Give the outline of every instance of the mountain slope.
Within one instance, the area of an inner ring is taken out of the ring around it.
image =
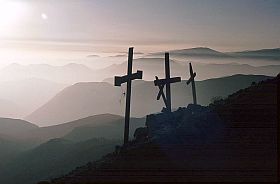
[[[226,99],[217,101],[208,107],[204,107],[197,105],[190,105],[186,108],[181,108],[171,114],[164,113],[148,115],[146,123],[148,132],[148,140],[134,140],[126,147],[105,156],[100,160],[77,168],[69,174],[53,180],[49,183],[58,184],[79,183],[114,182],[167,182],[272,182],[276,182],[278,173],[277,164],[277,126],[278,122],[277,111],[277,104],[279,101],[277,98],[280,82],[280,74],[278,77],[261,82],[239,91],[229,96]]]
[[[31,130],[39,128],[38,127],[38,126],[23,120],[15,119],[4,118],[0,118],[0,134],[4,135],[13,136],[17,136],[17,135]]]
[[[197,74],[197,80],[203,80],[211,78],[221,77],[238,74],[253,75],[262,75],[275,76],[279,73],[280,67],[279,62],[276,60],[271,63],[266,61],[258,60],[251,60],[247,62],[247,60],[242,58],[228,59],[212,59],[214,60],[206,59],[196,59],[188,58],[178,59],[174,56],[170,54],[171,60],[170,64],[171,72],[172,76],[181,76],[184,80],[189,76],[188,62],[192,62],[193,67]],[[143,76],[143,80],[147,80],[150,81],[155,79],[155,75],[161,78],[165,76],[164,71],[164,58],[153,57],[151,58],[144,58],[134,59],[133,65],[134,71],[139,70],[144,71]],[[97,71],[99,77],[104,79],[108,78],[112,78],[114,76],[122,75],[126,74],[127,70],[127,62],[123,62],[122,64],[115,64]]]
[[[124,111],[124,96],[123,94],[125,87],[119,88],[107,83],[79,83],[69,87],[58,94],[46,104],[27,117],[26,120],[30,121],[42,126],[62,123],[81,118],[97,114],[107,113],[123,115]],[[212,98],[218,96],[226,96],[242,88],[249,86],[253,82],[257,82],[269,78],[265,76],[257,76],[235,75],[231,77],[219,78],[211,80],[199,81],[197,83],[197,94],[199,103],[205,105],[209,104]],[[158,91],[157,87],[154,86],[153,82],[139,81],[134,81],[133,84],[132,94],[131,115],[134,117],[142,117],[149,113],[153,113],[160,112],[164,104],[161,100],[157,102],[156,98]],[[172,99],[173,107],[185,106],[192,101],[191,87],[186,85],[186,81],[183,81],[172,85]]]
[[[0,97],[7,100],[12,102],[18,106],[19,106],[23,109],[20,111],[15,108],[13,113],[18,113],[20,117],[21,118],[31,113],[45,103],[56,94],[62,90],[62,89],[68,85],[64,84],[61,84],[46,80],[35,78],[29,78],[29,79],[14,81],[10,81],[0,82]],[[9,116],[9,117],[14,118],[13,116]]]
[[[280,60],[280,48],[275,48],[273,49],[263,49],[259,50],[247,51],[236,52],[226,53],[228,54],[235,57],[244,58],[261,59],[278,60]]]
[[[23,140],[22,140],[20,135],[26,133],[31,130],[33,130],[39,128],[35,125],[25,121],[21,120],[4,118],[0,118],[0,168],[5,163],[14,158],[18,155],[23,151],[29,148],[29,144]]]
[[[220,59],[218,58],[231,59],[241,58],[245,59],[248,58],[262,60],[280,60],[280,48],[265,49],[255,50],[251,50],[236,52],[221,52],[205,47],[197,47],[195,48],[184,49],[178,50],[172,50],[168,52],[172,55],[174,55],[171,57],[178,58],[183,57],[194,58],[192,57],[215,59],[213,58]],[[158,56],[164,57],[164,52],[160,52],[156,53],[152,53],[147,56],[155,56],[160,57]]]
[[[49,178],[53,178],[68,172],[75,167],[85,164],[90,160],[94,160],[98,159],[103,155],[113,150],[114,146],[120,142],[103,139],[94,139],[88,140],[84,142],[74,143],[70,141],[62,139],[53,139],[37,147],[22,154],[18,157],[9,163],[5,165],[5,168],[1,169],[0,178],[0,183],[13,184],[30,183],[34,183],[37,181]]]
[[[41,179],[46,179],[50,177],[55,177],[68,172],[77,166],[82,165],[91,160],[94,160],[111,151],[116,144],[120,144],[120,140],[123,138],[124,118],[120,116],[108,114],[103,114],[85,118],[64,124],[53,126],[40,128],[25,121],[19,120],[0,119],[0,127],[3,132],[15,136],[13,137],[0,134],[0,183],[33,183]],[[138,128],[144,126],[144,118],[131,118],[130,125],[130,137],[133,137],[133,132]]]
[[[170,54],[175,56],[176,57],[180,56],[191,57],[225,57],[231,58],[229,57],[232,57],[226,54],[206,47],[197,47],[195,48],[185,49],[177,50],[173,50],[169,51]],[[164,53],[162,52],[158,52],[160,53],[153,53],[150,55],[155,56],[160,56],[164,57]]]
[[[97,138],[116,139],[122,139],[123,137],[124,122],[124,118],[120,118],[120,119],[105,123],[102,121],[96,124],[92,123],[82,126],[77,127],[63,137],[65,139],[73,141],[83,141],[88,140],[93,138]],[[129,137],[132,138],[133,136],[134,131],[138,128],[144,125],[145,119],[146,118],[131,118],[130,121],[130,128],[129,126],[130,132]]]
[[[25,110],[24,109],[13,102],[5,99],[0,99],[0,117],[14,118],[18,118],[21,117]]]
[[[22,151],[26,150],[24,145],[20,144],[19,145],[19,141],[14,139],[13,137],[10,137],[6,135],[1,135],[0,133],[0,170],[2,170],[2,167],[8,162],[13,159],[17,157]]]
[[[115,88],[110,85],[106,83],[94,83],[78,83],[74,85],[68,87],[59,93],[47,103],[24,119],[29,120],[41,126],[48,126],[60,123],[63,123],[83,118],[89,116],[100,114],[108,113],[115,114],[120,114],[121,110],[116,108],[113,108],[114,106],[108,104],[113,104],[120,94],[119,88]]]
[[[52,81],[60,83],[72,84],[77,82],[86,81],[90,81],[94,79],[94,72],[89,68],[85,66],[80,64],[71,63],[63,66],[55,66],[44,64],[32,64],[28,65],[12,64],[2,69],[1,68],[0,77],[1,81],[22,80],[30,78],[38,78]]]
[[[162,77],[164,76],[164,59],[158,57],[155,57],[151,58],[142,58],[134,59],[133,62],[133,68],[136,73],[136,69],[144,71],[143,76],[144,80],[153,80],[155,77],[155,75]],[[127,62],[124,62],[120,64],[114,64],[108,67],[98,70],[99,75],[103,77],[104,79],[116,75],[121,75],[126,74],[127,70]],[[172,71],[175,71],[179,73],[182,73],[182,64],[172,60],[170,62],[170,66],[172,69]]]
[[[50,139],[58,138],[62,138],[76,142],[83,141],[94,138],[98,138],[102,137],[108,139],[121,139],[123,135],[123,126],[124,118],[120,116],[108,114],[101,114],[84,118],[66,123],[52,126],[38,128],[27,132],[26,134],[22,135],[22,139],[27,140],[33,140],[35,144],[41,143],[46,141]],[[144,118],[131,118],[131,126],[130,128],[132,132],[137,128],[144,124]]]
[[[54,126],[31,129],[30,130],[19,134],[20,140],[28,142],[33,146],[28,149],[21,149],[24,145],[22,142],[5,139],[1,139],[1,133],[0,136],[0,148],[3,149],[0,153],[0,183],[14,184],[19,183],[34,183],[39,180],[55,177],[68,172],[78,166],[85,164],[91,160],[95,160],[112,151],[116,144],[121,144],[120,140],[123,138],[124,118],[120,116],[108,114],[103,114],[85,118],[64,124]],[[144,119],[131,118],[130,125],[130,137],[133,137],[133,132],[138,128],[144,126]]]
[[[108,125],[106,124],[113,122],[118,121],[123,118],[120,116],[108,114],[100,114],[102,115],[97,115],[69,122],[58,125],[43,127],[40,128],[32,131],[32,130],[27,133],[29,134],[25,134],[25,139],[34,139],[40,142],[43,142],[49,140],[49,139],[60,138],[66,135],[72,131],[76,128],[84,126],[89,126]]]

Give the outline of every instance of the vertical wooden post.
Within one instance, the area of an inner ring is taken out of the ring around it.
[[[130,114],[130,110],[131,92],[131,80],[128,80],[127,82],[126,99],[125,119],[124,139],[124,145],[126,145],[128,143],[129,139],[129,128]],[[132,75],[132,71],[133,53],[133,48],[129,48],[128,59],[128,66],[127,75],[130,76]]]
[[[129,141],[129,130],[130,112],[131,94],[131,86],[132,80],[138,79],[142,79],[143,73],[143,71],[136,70],[138,71],[136,73],[132,73],[133,52],[133,48],[129,48],[128,59],[128,64],[127,75],[121,76],[115,76],[115,86],[120,86],[124,83],[127,83],[126,98],[126,102],[125,117],[124,136],[124,145],[128,145],[127,144]]]
[[[193,79],[192,86],[193,100],[194,104],[197,105],[196,91],[195,82]]]
[[[167,104],[166,104],[168,112],[171,112],[171,96],[170,83],[166,83],[166,98]],[[165,53],[165,68],[166,80],[168,81],[170,78],[170,72],[169,57],[169,53]]]
[[[166,111],[169,112],[171,112],[172,108],[171,101],[171,93],[170,84],[172,83],[181,82],[181,78],[179,77],[175,77],[171,78],[170,75],[170,66],[169,57],[169,53],[165,53],[165,79],[159,79],[156,75],[156,80],[154,80],[154,84],[159,87],[159,92],[157,98],[157,100],[159,100],[161,96],[162,97],[166,107]],[[166,87],[166,97],[163,91],[165,85]]]
[[[190,63],[189,62],[190,76],[190,77],[188,81],[187,80],[187,84],[188,86],[191,82],[192,83],[192,87],[193,99],[193,104],[197,105],[197,101],[196,92],[195,82],[196,72],[193,72],[192,64]]]

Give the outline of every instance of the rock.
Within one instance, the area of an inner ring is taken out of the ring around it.
[[[222,135],[223,131],[223,124],[220,119],[218,115],[209,108],[205,107],[199,105],[189,104],[187,108],[183,107],[171,113],[165,113],[167,112],[156,114],[148,115],[146,119],[146,124],[148,131],[148,135],[151,140],[156,140],[162,142],[174,142],[181,143],[181,141],[188,142],[203,142],[212,140]]]
[[[134,136],[136,142],[145,142],[147,140],[148,136],[148,128],[146,127],[139,127],[141,128],[137,128],[135,131]]]

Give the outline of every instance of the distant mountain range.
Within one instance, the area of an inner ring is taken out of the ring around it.
[[[26,140],[33,141],[34,144],[38,144],[54,138],[64,138],[75,142],[82,141],[94,138],[100,138],[100,137],[108,139],[119,139],[123,136],[122,133],[123,127],[122,125],[124,121],[123,117],[121,116],[109,114],[101,114],[97,115],[91,116],[61,124],[52,126],[43,127],[31,130],[26,133],[19,135],[21,139]],[[131,130],[134,131],[138,127],[144,124],[144,118],[131,118]]]
[[[240,74],[251,75],[249,74],[258,75],[262,75],[275,76],[279,73],[280,69],[280,64],[276,65],[254,66],[246,64],[230,63],[224,63],[222,60],[221,63],[213,63],[209,62],[207,63],[203,63],[196,61],[192,63],[193,67],[196,73],[198,74],[196,78],[198,80],[203,80],[207,79],[227,76],[231,75]],[[141,58],[139,59],[134,59],[133,63],[133,67],[134,71],[139,70],[143,70],[143,79],[149,81],[155,79],[155,75],[161,78],[165,76],[164,62],[164,58]],[[127,62],[120,64],[115,64],[105,68],[97,71],[100,74],[101,78],[107,79],[117,75],[125,75],[127,71]],[[176,76],[181,76],[183,79],[187,79],[189,76],[188,62],[185,61],[171,60],[170,65],[171,71],[171,75]]]
[[[101,156],[113,151],[115,145],[121,144],[121,140],[123,136],[123,128],[124,120],[122,116],[107,114],[94,115],[94,112],[101,111],[94,109],[107,105],[112,106],[111,109],[117,109],[124,108],[123,102],[119,103],[118,98],[108,104],[101,104],[107,100],[102,99],[93,105],[88,105],[96,99],[100,99],[100,94],[109,98],[115,92],[109,91],[116,87],[106,83],[81,83],[68,87],[56,96],[54,101],[59,101],[60,103],[52,103],[56,105],[62,105],[53,110],[61,112],[62,118],[51,109],[55,107],[46,105],[48,108],[47,112],[42,119],[52,116],[60,120],[76,117],[74,122],[72,119],[66,123],[54,126],[40,127],[26,121],[4,118],[0,118],[0,183],[10,184],[33,183],[38,181],[60,176],[68,172],[77,166],[84,165],[89,161],[94,161],[102,157]],[[236,75],[228,77],[220,78],[197,82],[198,96],[199,103],[205,102],[209,103],[212,97],[221,96],[226,96],[240,89],[250,86],[255,87],[251,83],[270,78],[272,78],[267,76],[241,75]],[[141,81],[133,81],[133,91],[132,112],[150,113],[153,111],[157,112],[161,110],[162,102],[157,102],[155,99],[158,89],[153,87],[153,82]],[[185,106],[192,101],[191,88],[185,88],[185,81],[181,83],[173,85],[172,89],[173,93],[173,101],[174,105]],[[145,118],[131,118],[130,137],[132,137],[135,130],[139,127],[143,127],[145,123]],[[91,114],[90,117],[86,117],[87,112]],[[87,118],[79,119],[80,115]],[[121,94],[122,94],[121,88],[117,88]],[[69,114],[79,112],[74,116]],[[84,115],[79,114],[80,111]],[[147,153],[144,149],[143,153]],[[88,104],[82,105],[87,102]]]
[[[202,80],[215,77],[221,77],[226,75],[233,75],[238,73],[243,74],[276,75],[280,68],[280,48],[270,49],[265,49],[252,51],[232,52],[221,52],[205,47],[199,47],[197,48],[174,50],[170,50],[171,66],[171,70],[174,75],[179,75],[183,77],[187,77],[188,68],[187,63],[191,61],[201,75],[198,75],[199,80]],[[1,69],[0,70],[0,82],[21,81],[32,79],[32,78],[55,82],[61,84],[74,84],[78,82],[99,82],[105,79],[118,75],[124,74],[127,69],[127,58],[116,59],[109,57],[101,57],[103,58],[88,59],[90,60],[85,59],[84,64],[71,63],[61,66],[54,66],[46,64],[33,64],[25,65],[13,63]],[[159,52],[146,55],[141,55],[141,57],[135,57],[133,67],[134,70],[144,70],[144,80],[153,80],[155,75],[162,76],[164,71],[164,52]],[[98,66],[96,65],[104,66],[104,68],[98,67],[98,69],[92,68],[87,66]],[[120,64],[115,64],[109,65],[112,63],[122,63]],[[208,71],[207,68],[213,68]]]
[[[67,86],[77,83],[86,82],[97,82],[104,81],[113,84],[113,77],[126,74],[127,70],[127,63],[126,58],[118,59],[107,57],[98,57],[93,60],[86,58],[83,64],[72,63],[62,66],[55,66],[44,64],[36,64],[24,65],[14,63],[0,69],[0,117],[15,118],[22,118],[27,116],[42,106]],[[188,49],[174,50],[170,51],[171,64],[171,76],[179,76],[183,79],[188,79],[189,75],[188,70],[188,62],[192,62],[194,70],[197,74],[196,80],[204,80],[238,74],[276,76],[280,70],[279,48],[271,49],[264,49],[252,51],[232,52],[221,52],[205,47],[197,47]],[[133,70],[143,70],[143,80],[150,81],[154,80],[156,75],[161,78],[165,76],[164,71],[164,52],[159,52],[146,55],[141,54],[141,57],[133,60]],[[94,69],[86,66],[93,66],[97,65],[108,66],[101,69]],[[120,114],[120,110],[109,110],[115,114]],[[104,108],[99,111],[104,113]],[[121,63],[111,65],[109,63]],[[119,93],[115,94],[120,98]],[[89,111],[86,115],[91,115]],[[74,119],[68,119],[69,121]]]
[[[248,58],[254,59],[275,60],[280,60],[280,48],[265,49],[255,50],[246,51],[234,52],[222,52],[214,50],[210,48],[204,47],[197,47],[195,48],[184,49],[178,50],[173,50],[169,51],[170,55],[174,55],[176,57],[184,56],[185,57],[194,57],[223,58]],[[156,53],[152,53],[147,55],[152,57],[156,56],[158,57],[159,56],[164,57],[164,52],[158,52]]]
[[[116,99],[120,98],[121,92],[118,88],[114,88],[111,84],[105,83],[91,82],[93,83],[78,83],[74,85],[68,87],[63,90],[54,97],[48,102],[28,116],[24,119],[39,122],[40,117],[47,118],[45,121],[39,123],[40,126],[45,126],[57,124],[59,122],[63,123],[83,118],[89,116],[100,114],[108,113],[115,114],[121,114],[121,107],[119,104],[119,108],[116,108],[115,103],[116,103]],[[92,113],[94,108],[96,113]],[[50,106],[53,109],[49,109]],[[54,122],[49,124],[48,122]],[[55,114],[50,115],[55,112]]]
[[[122,115],[124,114],[125,96],[124,98],[125,87],[115,87],[111,84],[102,82],[102,83],[93,82],[91,83],[79,83],[66,88],[58,94],[47,103],[24,119],[42,126],[52,125],[56,124],[63,123],[93,115],[107,113]],[[224,97],[240,89],[250,86],[252,82],[257,82],[269,78],[268,76],[240,75],[236,75],[229,77],[219,78],[196,82],[197,88],[198,104],[206,105],[210,103],[212,98],[218,96]],[[160,112],[164,105],[162,100],[158,101],[156,99],[158,88],[154,86],[153,82],[145,81],[133,81],[132,94],[131,115],[135,117],[144,117],[146,114]],[[185,106],[190,103],[192,103],[191,87],[186,85],[186,81],[181,81],[183,82],[171,85],[172,95],[172,100],[173,108]]]
[[[17,119],[4,118],[0,118],[0,135],[6,135],[15,137],[16,136],[19,134],[21,134],[34,129],[38,128],[38,126],[36,125],[23,120]]]
[[[94,74],[93,70],[81,64],[71,63],[68,64],[63,66],[54,66],[46,64],[37,64],[23,65],[14,63],[0,70],[0,81],[22,80],[32,78],[36,78],[57,82],[57,83],[72,84],[78,82],[84,81],[85,82],[94,80],[96,76]]]
[[[26,116],[26,121],[18,119],[0,118],[0,183],[10,184],[21,183],[33,183],[39,180],[57,176],[65,173],[77,166],[86,164],[90,160],[97,160],[103,155],[112,151],[115,145],[119,144],[123,136],[123,120],[125,96],[125,85],[118,87],[112,86],[114,76],[125,74],[127,70],[127,60],[120,64],[115,64],[99,70],[94,70],[83,65],[73,63],[63,66],[55,66],[40,64],[24,65],[12,64],[0,70],[0,117],[21,117]],[[181,76],[184,80],[189,77],[186,59],[201,58],[208,63],[193,62],[194,69],[197,73],[197,80],[204,80],[196,82],[198,102],[203,105],[207,105],[217,97],[225,97],[234,92],[247,87],[256,82],[267,79],[278,74],[280,70],[280,64],[275,65],[263,64],[267,66],[253,66],[248,64],[222,63],[225,61],[232,62],[249,59],[255,61],[261,60],[265,62],[270,61],[277,63],[279,59],[279,49],[266,49],[254,51],[234,52],[221,52],[208,48],[195,48],[170,51],[171,56],[171,76]],[[134,70],[144,70],[144,81],[133,81],[131,115],[139,118],[131,118],[130,138],[136,129],[144,125],[145,121],[144,115],[160,112],[164,105],[162,101],[155,101],[158,90],[153,83],[155,76],[164,77],[164,53],[153,53],[143,58],[135,59],[133,65]],[[192,102],[191,88],[183,81],[172,86],[172,98],[173,108],[183,107]],[[98,61],[98,57],[91,56],[90,59],[94,58]],[[107,82],[95,82],[105,79]],[[249,74],[247,75],[235,75],[236,74]],[[228,78],[223,76],[233,75]],[[220,64],[214,63],[219,60]],[[50,125],[60,124],[55,126]]]
[[[265,49],[249,51],[235,52],[229,52],[225,54],[227,54],[235,57],[242,58],[262,59],[279,60],[280,60],[280,48],[276,48],[274,49]]]
[[[120,116],[108,114],[103,114],[85,118],[59,125],[40,128],[26,121],[10,119],[0,119],[0,183],[10,184],[25,183],[34,183],[39,180],[47,179],[51,177],[56,177],[68,172],[75,167],[81,165],[85,164],[89,161],[99,159],[103,155],[113,151],[115,145],[120,144],[123,136],[124,118]],[[132,138],[135,130],[139,127],[144,126],[145,118],[131,118],[130,137]]]
[[[79,82],[88,81],[92,82],[101,79],[112,84],[114,76],[125,74],[127,69],[127,62],[110,66],[103,69],[94,71],[83,67],[83,65],[70,64],[70,65],[58,67],[47,65],[26,65],[28,66],[14,64],[0,71],[0,117],[17,118],[22,118],[30,114],[42,106],[57,94],[72,83]],[[280,65],[253,66],[245,64],[236,64],[232,63],[228,64],[205,64],[193,62],[194,69],[197,74],[196,80],[203,80],[237,74],[249,74],[273,76],[277,75],[280,70]],[[144,80],[154,80],[155,76],[164,77],[164,60],[161,58],[142,58],[134,60],[134,70],[143,70]],[[187,63],[175,60],[171,60],[171,76],[180,76],[186,80],[189,76]],[[109,98],[120,98],[120,92],[118,92]],[[115,114],[119,114],[119,111],[110,111]],[[68,83],[60,83],[63,81]],[[117,89],[111,89],[114,91]]]
[[[11,101],[4,99],[0,99],[0,117],[10,117],[17,118],[21,117],[25,110],[21,107],[15,103]]]
[[[199,57],[231,57],[231,56],[221,52],[205,47],[197,47],[195,48],[183,49],[177,50],[173,50],[169,51],[170,56],[171,55],[180,56]],[[159,56],[164,57],[164,52],[158,52],[156,53],[152,53],[147,56]]]
[[[21,134],[26,133],[30,131],[31,130],[38,128],[39,127],[26,121],[21,120],[17,119],[0,118],[0,167],[9,160],[15,158],[19,153],[28,148],[28,143],[27,143],[18,136]]]
[[[31,113],[52,98],[56,94],[68,85],[66,84],[58,83],[43,79],[35,78],[30,78],[22,80],[14,81],[10,81],[0,82],[0,97],[7,102],[5,103],[1,103],[0,108],[0,117],[22,118],[27,115]],[[11,105],[6,104],[10,102]],[[3,108],[1,107],[3,104]]]
[[[98,138],[117,140],[121,139],[123,136],[123,130],[124,118],[121,116],[109,114],[100,114],[73,121],[58,125],[39,128],[38,126],[23,120],[16,119],[0,118],[0,167],[3,159],[20,154],[21,152],[32,148],[52,139],[58,138],[62,138],[69,141],[76,142],[86,141],[91,139]],[[146,118],[131,118],[130,137],[133,137],[133,132],[139,127],[143,126]]]
[[[20,184],[24,183],[28,184],[35,183],[38,181],[43,180],[50,178],[57,177],[63,174],[71,171],[74,167],[88,163],[89,160],[95,160],[100,159],[103,155],[108,153],[114,150],[115,145],[121,142],[116,140],[94,139],[76,143],[68,140],[57,138],[59,139],[53,139],[35,148],[23,153],[0,169],[0,182],[7,184]]]
[[[37,78],[64,84],[73,84],[79,82],[92,82],[101,81],[112,76],[125,73],[127,68],[127,63],[126,58],[116,59],[109,57],[98,58],[98,57],[93,60],[87,60],[82,64],[72,63],[62,66],[55,66],[44,64],[36,64],[24,65],[13,63],[0,70],[0,81],[22,80],[32,78]],[[171,69],[174,74],[185,74],[187,71],[187,65],[189,61],[193,62],[197,64],[201,63],[210,64],[218,64],[216,63],[224,64],[223,68],[227,68],[228,72],[235,68],[232,63],[249,64],[253,66],[241,66],[245,68],[239,73],[246,74],[259,74],[266,75],[271,71],[255,68],[255,73],[249,73],[256,64],[260,66],[269,65],[280,65],[280,48],[270,49],[265,49],[249,51],[233,52],[221,52],[205,47],[198,47],[189,49],[173,50],[170,51],[170,57],[173,61]],[[144,79],[149,80],[153,79],[155,75],[161,75],[163,72],[164,60],[162,59],[164,56],[164,52],[159,52],[155,53],[151,53],[146,55],[141,55],[141,58],[135,56],[133,69],[144,70]],[[218,66],[214,72],[205,72],[208,74],[205,78],[201,77],[201,80],[216,77],[222,77],[222,75],[218,76],[221,70]],[[99,65],[109,66],[101,69],[96,69],[86,66],[92,66]],[[109,67],[110,63],[122,63],[120,64],[114,64]],[[211,77],[211,73],[217,75]],[[271,76],[276,72],[271,72]],[[230,72],[230,74],[235,74],[237,73]]]
[[[276,76],[280,70],[280,48],[237,52],[221,52],[205,47],[198,47],[189,49],[173,50],[169,51],[171,60],[171,74],[181,76],[186,79],[188,75],[188,62],[192,62],[195,70],[200,75],[196,76],[198,80],[203,80],[216,77],[220,77],[237,74],[248,74],[263,75]],[[164,52],[149,53],[145,56],[133,60],[133,71],[140,70],[144,71],[143,80],[154,80],[155,76],[164,77]],[[101,78],[106,79],[112,77],[112,75],[122,75],[126,73],[127,69],[127,60],[120,64],[114,64],[108,67],[96,71]]]

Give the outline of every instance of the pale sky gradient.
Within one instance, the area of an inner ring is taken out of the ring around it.
[[[27,50],[39,50],[43,53],[47,50],[63,50],[93,52],[113,52],[126,51],[129,46],[135,46],[141,51],[173,50],[172,49],[204,46],[223,51],[235,51],[242,50],[280,47],[280,26],[279,22],[280,14],[280,0],[274,0],[153,0],[0,0],[0,56],[4,54],[9,55],[5,49],[20,51]]]

